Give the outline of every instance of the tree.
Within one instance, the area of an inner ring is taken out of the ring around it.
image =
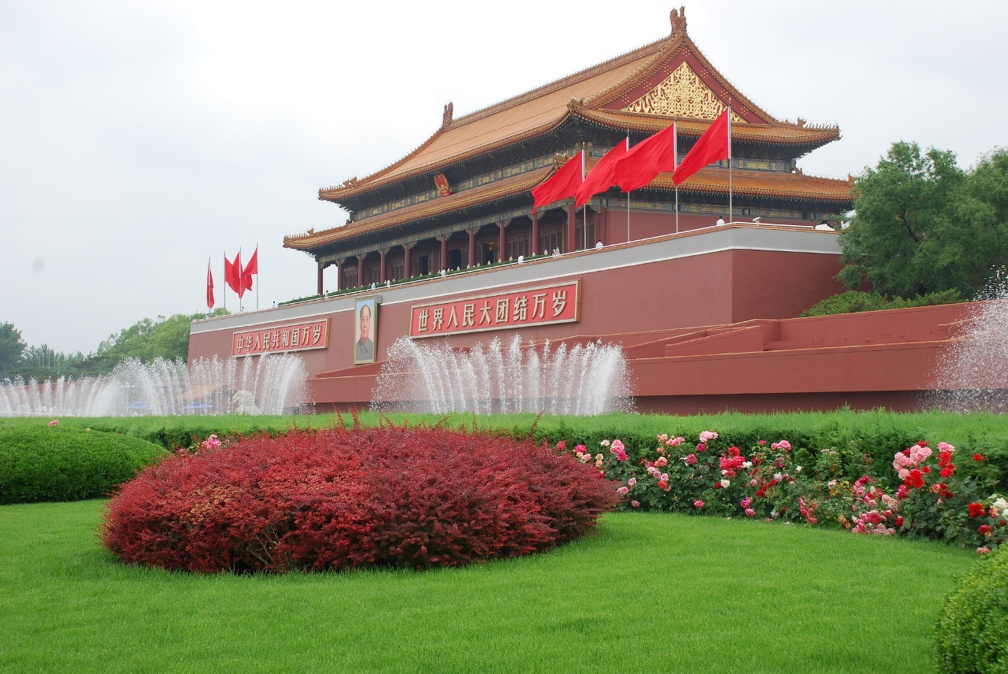
[[[96,357],[111,369],[120,362],[129,358],[134,358],[146,363],[159,358],[170,360],[187,360],[190,328],[194,320],[205,318],[204,312],[190,315],[177,314],[167,318],[159,315],[158,320],[144,319],[128,328],[121,330],[119,334],[111,336],[100,345]],[[227,313],[222,309],[212,313],[216,315]]]
[[[20,331],[11,322],[0,323],[0,379],[14,376],[20,367],[25,350],[27,346],[23,339]]]
[[[934,275],[921,267],[920,252],[922,244],[930,238],[945,218],[949,198],[964,182],[965,174],[957,167],[955,153],[930,149],[923,156],[917,143],[895,142],[875,169],[867,168],[855,181],[855,214],[849,227],[841,231],[839,239],[842,249],[840,280],[851,288],[858,288],[866,283],[878,293],[908,297],[947,288],[934,286]]]
[[[907,298],[951,290],[971,298],[1008,258],[1008,151],[998,150],[983,159],[967,173],[958,168],[954,152],[930,149],[922,155],[917,143],[896,142],[874,170],[869,168],[855,180],[855,217],[839,237],[842,250],[840,280],[852,289],[868,286],[877,293]]]

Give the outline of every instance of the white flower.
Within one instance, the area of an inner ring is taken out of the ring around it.
[[[728,488],[730,485],[730,480],[726,479],[723,479],[719,481],[722,488]]]
[[[799,464],[796,468],[796,472],[801,472],[802,470],[802,466],[800,465]]]
[[[782,479],[782,473],[778,472],[773,474],[774,479],[778,481],[779,483]]]
[[[744,469],[748,469],[752,467],[752,463],[751,461],[747,461],[743,463],[742,466]]]

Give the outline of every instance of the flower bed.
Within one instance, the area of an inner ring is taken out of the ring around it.
[[[102,543],[126,563],[202,572],[226,570],[246,571],[331,570],[378,566],[425,568],[522,555],[545,550],[586,533],[618,500],[616,485],[545,445],[482,433],[388,426],[379,428],[335,428],[318,432],[294,431],[279,437],[247,437],[222,445],[213,435],[193,452],[187,451],[149,468],[123,487],[108,505],[102,528]]]
[[[641,453],[635,462],[621,440],[603,440],[596,454],[579,444],[571,451],[580,462],[593,465],[603,476],[622,482],[618,490],[625,500],[621,507],[730,517],[737,516],[811,525],[838,526],[858,534],[901,535],[944,540],[988,554],[1008,537],[1008,500],[992,490],[994,479],[982,453],[956,458],[954,446],[940,442],[935,453],[924,440],[894,455],[890,475],[875,473],[870,456],[824,448],[814,451],[794,448],[786,439],[771,443],[761,440],[747,450],[725,445],[716,431],[703,431],[695,444],[680,436],[658,435],[655,448]],[[969,472],[961,469],[955,461],[971,463]]]

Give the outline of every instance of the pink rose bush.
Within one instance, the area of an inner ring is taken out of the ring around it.
[[[594,462],[601,476],[621,482],[617,492],[625,499],[620,507],[733,517],[738,516],[798,524],[841,527],[856,534],[895,535],[941,539],[981,551],[996,549],[1008,536],[1008,500],[990,490],[995,481],[983,472],[985,459],[980,452],[964,459],[977,469],[967,478],[956,466],[955,447],[942,441],[933,448],[923,440],[894,455],[891,474],[879,476],[863,474],[857,479],[848,476],[851,469],[872,472],[871,461],[861,456],[827,447],[816,452],[794,447],[788,440],[760,440],[747,450],[724,441],[715,430],[702,431],[693,443],[680,436],[658,434],[656,446],[633,456],[633,462],[622,440],[602,440],[600,446],[609,450],[593,456],[580,444],[574,455],[583,462]]]

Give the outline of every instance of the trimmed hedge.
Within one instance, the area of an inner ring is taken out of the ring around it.
[[[168,455],[165,448],[138,438],[68,426],[50,427],[0,426],[0,504],[81,500],[107,496],[120,484],[134,477],[143,467]]]
[[[944,672],[1008,672],[1008,545],[996,550],[965,574],[959,587],[945,598],[940,617],[935,627],[934,642],[937,670]]]
[[[245,438],[224,446],[183,453],[146,469],[110,501],[102,527],[103,544],[126,563],[188,570],[193,572],[327,570],[382,566],[413,568],[460,565],[475,561],[517,556],[545,550],[584,534],[619,501],[615,483],[602,478],[598,471],[544,445],[483,433],[431,428],[386,426],[378,428],[333,428],[318,432],[296,431],[274,438],[264,435]]]

